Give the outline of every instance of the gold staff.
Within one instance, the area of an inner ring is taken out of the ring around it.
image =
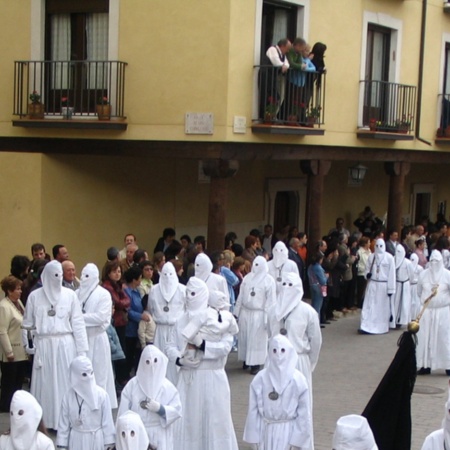
[[[438,286],[440,285],[435,285],[432,289],[430,296],[426,298],[423,305],[421,310],[416,319],[413,320],[408,323],[408,328],[407,326],[408,331],[414,334],[415,334],[419,331],[420,327],[419,322],[424,312],[432,298],[436,296],[438,291]]]

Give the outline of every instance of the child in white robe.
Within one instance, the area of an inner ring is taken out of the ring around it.
[[[358,415],[347,415],[340,418],[337,422],[332,445],[333,450],[378,450],[372,431],[365,417]]]
[[[128,410],[117,419],[117,425],[116,430],[117,434],[116,445],[116,450],[145,450],[155,448],[149,445],[149,441],[148,436],[141,418],[138,414],[132,411]]]
[[[295,368],[297,363],[297,355],[295,349],[286,337],[281,335],[277,335],[269,341],[268,366],[256,375],[250,386],[249,407],[243,437],[244,441],[253,444],[254,449],[260,448],[266,450],[300,450],[309,449],[311,445],[311,437],[312,423],[310,399],[307,382],[303,374]]]
[[[54,445],[51,439],[38,429],[45,429],[42,420],[43,411],[36,399],[29,393],[23,390],[18,390],[13,395],[10,407],[10,433],[0,436],[0,450],[54,450]]]
[[[105,450],[114,448],[115,438],[115,430],[109,397],[105,390],[96,384],[95,378],[91,361],[86,356],[79,356],[72,361],[70,368],[70,380],[71,386],[64,396],[61,405],[57,437],[57,447],[72,450]]]
[[[138,413],[144,424],[151,445],[160,450],[173,450],[173,437],[172,424],[181,417],[181,402],[177,389],[166,377],[168,359],[165,354],[154,345],[147,345],[142,352],[136,376],[130,380],[122,391],[118,413],[118,417],[128,410]]]

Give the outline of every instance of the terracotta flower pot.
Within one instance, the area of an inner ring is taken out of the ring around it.
[[[29,104],[28,105],[28,115],[29,119],[40,119],[40,120],[44,119],[45,106],[41,103],[31,103]]]
[[[96,105],[96,110],[98,117],[99,120],[110,120],[111,118],[111,105],[109,104],[99,104],[101,105]]]
[[[264,123],[268,124],[272,124],[275,120],[276,115],[271,113],[265,113],[264,118]]]

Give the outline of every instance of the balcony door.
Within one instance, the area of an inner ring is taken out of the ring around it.
[[[386,114],[386,110],[389,103],[387,84],[383,83],[389,81],[389,65],[391,29],[371,24],[369,24],[367,34],[366,60],[365,77],[366,84],[363,115],[363,119],[364,123],[368,123],[370,118],[375,118],[378,120],[382,120]]]
[[[95,63],[95,61],[108,61],[109,0],[46,0],[46,61],[49,61],[46,73],[46,85],[48,89],[47,109],[51,112],[59,112],[62,98],[68,98],[68,106],[73,106],[76,113],[90,113],[95,112],[95,107],[98,97],[108,97],[108,64]]]
[[[444,76],[444,80],[442,101],[441,126],[442,130],[445,130],[450,124],[450,43],[447,42],[445,48],[445,55]]]

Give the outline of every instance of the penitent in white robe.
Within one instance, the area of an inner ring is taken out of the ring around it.
[[[43,421],[48,428],[57,429],[58,425],[60,407],[63,397],[69,385],[69,368],[72,361],[77,355],[88,352],[88,341],[83,317],[77,296],[72,290],[62,287],[59,302],[53,307],[56,313],[53,317],[48,315],[51,305],[42,287],[30,293],[27,303],[22,326],[27,329],[34,329],[35,338],[34,343],[36,349],[33,364],[31,388],[31,393],[38,401],[43,409]]]
[[[247,365],[251,366],[264,364],[267,356],[268,330],[268,315],[270,310],[276,302],[276,286],[271,276],[265,276],[261,281],[255,282],[255,275],[250,272],[244,279],[240,288],[240,292],[235,307],[234,314],[239,318],[238,351],[238,360],[245,361]]]
[[[41,432],[37,431],[34,437],[30,447],[27,448],[27,450],[54,450],[55,448],[53,441],[48,437]],[[10,435],[2,435],[0,438],[0,450],[16,450],[16,447],[14,446]]]
[[[420,274],[424,270],[418,263],[418,258],[416,254],[412,254],[416,256],[413,262],[413,255],[411,258],[413,270],[412,279],[410,280],[411,288],[411,318],[414,319],[418,316],[421,308],[420,299],[417,292],[418,281]]]
[[[390,300],[391,312],[390,328],[395,329],[397,325],[407,325],[411,319],[411,306],[412,302],[411,285],[411,281],[414,276],[413,268],[411,262],[405,258],[396,270],[396,289],[395,294],[392,295]]]
[[[197,351],[197,358],[201,358],[200,365],[196,368],[180,367],[179,378],[177,386],[185,413],[180,421],[175,424],[175,450],[238,450],[237,442],[231,415],[231,403],[229,382],[224,369],[228,356],[233,344],[233,334],[225,333],[217,342],[205,342],[205,352]],[[167,349],[168,358],[173,361],[183,356],[187,345],[187,341],[182,333],[186,326],[190,323],[189,314],[185,313],[175,327]],[[217,321],[217,313],[211,307],[199,314],[206,316],[201,321],[206,324],[208,320],[208,314]]]
[[[180,317],[184,314],[185,308],[185,300],[186,290],[185,286],[179,284],[173,296],[166,302],[161,291],[161,287],[158,283],[150,292],[148,305],[149,311],[153,318],[156,324],[156,328],[154,340],[154,345],[159,348],[162,352],[166,354],[166,347],[172,333],[172,329]],[[169,361],[166,377],[176,386],[178,378],[177,369],[174,362]],[[169,308],[169,312],[164,310],[165,306]]]
[[[444,450],[444,429],[440,429],[433,432],[426,437],[422,447],[421,450]]]
[[[283,275],[289,273],[294,273],[299,275],[298,266],[294,261],[287,259],[284,263],[277,267],[275,264],[274,260],[268,261],[268,270],[269,274],[275,282],[276,286],[276,292],[278,296],[281,288]]]
[[[117,408],[117,397],[115,388],[114,377],[112,366],[110,342],[106,330],[111,322],[112,308],[112,301],[110,293],[104,288],[97,286],[83,306],[85,312],[83,316],[86,326],[89,346],[88,357],[92,363],[97,385],[101,387],[108,393],[110,401],[111,408]]]
[[[122,391],[118,414],[118,418],[128,410],[136,412],[141,418],[146,430],[151,444],[159,450],[175,450],[179,447],[174,446],[173,427],[174,422],[181,417],[181,404],[177,389],[174,386],[169,380],[164,379],[158,393],[153,400],[155,400],[163,406],[165,410],[165,415],[161,416],[154,412],[144,409],[140,405],[141,401],[149,399],[140,387],[137,377],[135,377],[130,380]]]
[[[245,442],[258,443],[258,450],[289,450],[292,445],[304,449],[310,448],[311,413],[310,398],[305,377],[297,369],[288,385],[275,401],[270,399],[269,395],[274,389],[267,374],[267,368],[258,373],[252,382],[250,387],[249,408],[243,438]]]
[[[68,390],[64,396],[61,406],[61,412],[57,437],[57,446],[66,447],[72,450],[102,450],[106,444],[115,444],[115,429],[111,411],[109,396],[104,389],[98,386],[94,386],[97,390],[96,394],[98,397],[98,409],[91,410],[87,404],[76,394],[74,389]]]
[[[434,280],[431,273],[431,269],[426,269],[419,275],[418,288],[418,294],[421,300],[421,305],[430,296],[434,286],[438,285],[437,295],[431,299],[426,310],[424,312],[420,321],[420,328],[417,336],[418,342],[416,351],[417,365],[418,368],[443,369],[450,369],[450,271],[443,269],[441,274],[438,279]],[[433,255],[437,251],[432,251]]]
[[[361,330],[373,334],[381,334],[389,332],[390,314],[391,316],[389,295],[395,294],[396,287],[395,264],[393,256],[386,252],[381,256],[374,253],[369,256],[366,266],[365,273],[365,278],[369,272],[373,275],[368,281],[365,293],[363,307],[361,313]]]

